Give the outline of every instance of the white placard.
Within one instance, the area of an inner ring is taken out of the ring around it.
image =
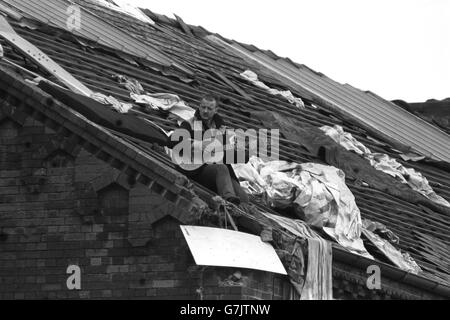
[[[260,237],[245,233],[223,229],[206,227],[192,226],[180,226],[197,265],[233,267],[253,269],[282,274],[287,274],[282,264],[273,247],[269,244],[262,241]]]

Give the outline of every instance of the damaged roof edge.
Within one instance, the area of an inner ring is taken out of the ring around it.
[[[383,275],[395,281],[415,287],[419,289],[441,295],[450,299],[450,287],[438,282],[424,278],[423,276],[413,274],[390,265],[379,261],[375,261],[349,252],[342,248],[337,244],[333,244],[333,260],[335,260],[352,266],[359,267],[364,270],[371,265],[378,265],[380,268]]]

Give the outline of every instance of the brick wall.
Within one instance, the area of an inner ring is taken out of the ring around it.
[[[86,299],[90,298],[211,299],[279,299],[288,297],[290,287],[285,278],[263,272],[225,268],[205,268],[196,266],[179,227],[180,222],[168,216],[174,209],[174,205],[144,186],[129,180],[126,176],[95,157],[85,150],[67,142],[56,133],[28,117],[22,124],[7,117],[0,120],[0,299]],[[81,269],[81,290],[67,290],[66,281],[69,276],[66,272],[68,265],[78,265]]]

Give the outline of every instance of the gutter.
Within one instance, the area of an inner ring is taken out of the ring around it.
[[[333,244],[333,259],[346,264],[364,269],[371,265],[378,265],[383,275],[388,278],[414,287],[438,295],[448,298],[450,298],[450,286],[425,278],[425,277],[401,270],[398,268],[379,261],[375,261],[349,252],[345,250],[336,244]]]

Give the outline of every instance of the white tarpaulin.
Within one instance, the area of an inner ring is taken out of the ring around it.
[[[287,274],[277,254],[271,245],[262,241],[260,237],[245,233],[223,229],[194,226],[180,226],[186,240],[197,265],[232,267],[254,269],[286,275]]]
[[[404,167],[401,163],[385,154],[377,153],[372,153],[371,150],[358,141],[349,133],[345,132],[341,126],[335,125],[334,127],[324,126],[320,128],[323,132],[346,149],[354,152],[366,158],[375,169],[382,171],[394,177],[402,183],[407,184],[414,190],[420,193],[432,201],[443,206],[450,207],[450,203],[440,196],[436,194],[429,184],[426,178],[420,173],[411,168]]]

